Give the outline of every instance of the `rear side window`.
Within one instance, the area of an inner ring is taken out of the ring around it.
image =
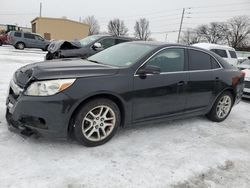
[[[235,58],[236,60],[237,56],[236,53],[233,51],[229,51],[231,58]]]
[[[21,37],[21,33],[19,32],[15,32],[14,35],[16,37]]]
[[[216,60],[212,57],[210,57],[212,69],[216,69],[220,68],[220,66]]]
[[[31,39],[35,39],[35,35],[28,33],[24,33],[24,38]]]
[[[211,51],[224,58],[227,58],[228,56],[226,50],[216,49],[211,49]]]
[[[195,50],[189,50],[189,70],[208,70],[212,68],[211,63],[211,56],[203,52]]]

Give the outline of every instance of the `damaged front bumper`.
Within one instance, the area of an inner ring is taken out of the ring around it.
[[[29,136],[33,134],[44,137],[53,138],[67,138],[68,134],[68,127],[70,119],[70,107],[69,107],[71,99],[66,95],[62,93],[57,94],[53,96],[43,97],[26,96],[22,94],[21,89],[16,85],[10,84],[9,94],[6,101],[6,119],[8,123],[10,130]]]

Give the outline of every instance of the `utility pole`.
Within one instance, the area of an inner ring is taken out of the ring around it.
[[[178,36],[177,43],[179,43],[180,37],[181,32],[182,28],[183,21],[185,12],[185,8],[183,8],[181,20],[180,25]]]
[[[166,33],[165,38],[166,43],[167,41],[168,33]]]
[[[40,1],[40,10],[39,17],[42,17],[42,3]]]

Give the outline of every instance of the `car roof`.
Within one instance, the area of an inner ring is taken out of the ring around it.
[[[158,42],[160,41],[131,41],[133,42],[129,42],[132,43],[143,44],[157,47],[161,48],[164,47],[168,47],[175,46],[180,47],[191,48],[195,48],[199,49],[196,47],[194,47],[182,44],[176,43]]]

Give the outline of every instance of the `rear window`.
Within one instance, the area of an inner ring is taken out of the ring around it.
[[[19,32],[15,32],[14,35],[16,37],[21,37],[21,33]]]
[[[229,51],[231,58],[233,58],[237,59],[237,56],[235,52],[233,51]]]
[[[24,33],[24,38],[33,39],[35,39],[35,35],[28,33]]]
[[[226,50],[216,49],[211,49],[211,51],[224,58],[227,58],[228,57],[227,54]]]

